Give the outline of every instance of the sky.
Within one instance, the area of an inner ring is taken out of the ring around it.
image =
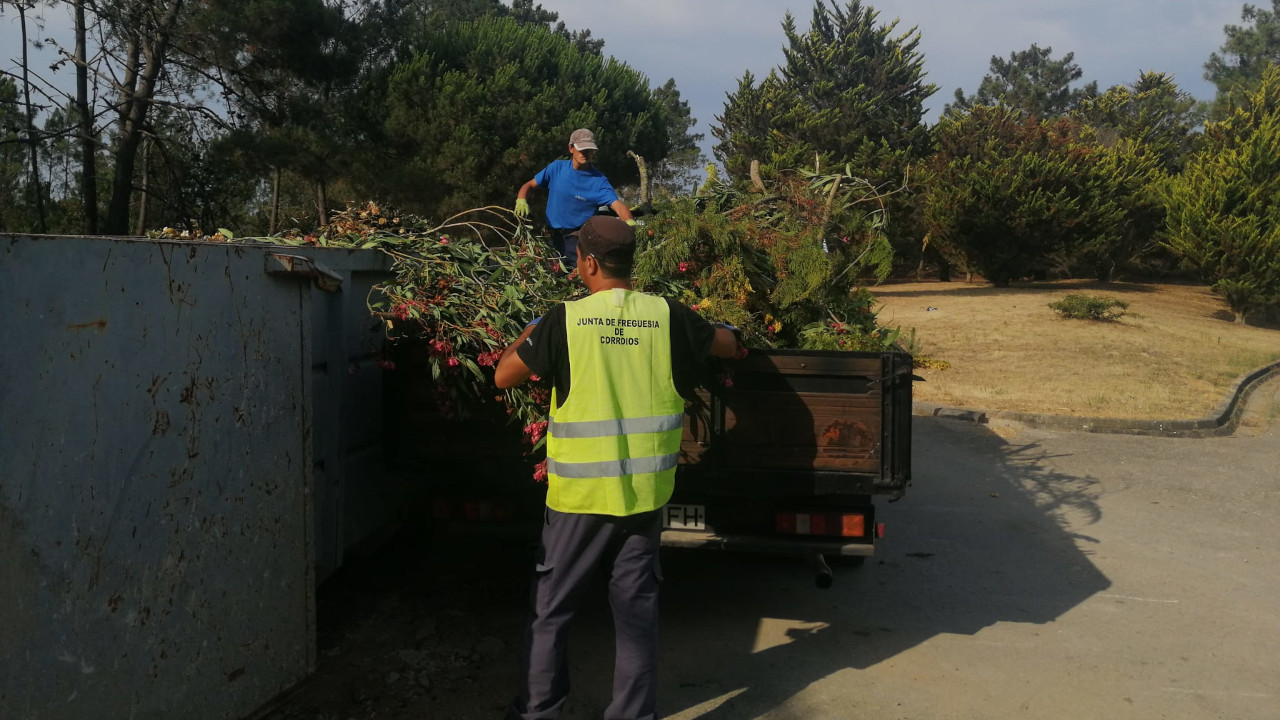
[[[929,100],[926,121],[933,123],[958,86],[971,95],[989,70],[990,57],[1027,49],[1031,44],[1052,48],[1055,59],[1071,51],[1084,74],[1081,82],[1097,81],[1100,89],[1134,82],[1145,69],[1171,73],[1180,87],[1200,99],[1212,99],[1216,89],[1203,78],[1203,64],[1224,43],[1224,25],[1241,23],[1242,0],[898,0],[879,0],[863,4],[877,10],[880,25],[899,20],[898,31],[918,28],[927,79],[940,88]],[[749,69],[758,79],[783,62],[782,18],[789,9],[801,31],[810,27],[813,0],[540,0],[544,8],[555,11],[570,29],[590,28],[594,37],[605,40],[604,51],[644,73],[654,87],[673,77],[698,122],[695,132],[705,133],[704,153],[714,144],[709,128],[724,108],[725,95],[736,88],[738,79]],[[1255,5],[1270,6],[1268,0],[1252,0]]]
[[[927,121],[933,122],[958,87],[972,94],[988,71],[992,55],[1006,56],[1035,44],[1052,47],[1055,59],[1071,51],[1084,73],[1082,82],[1097,81],[1100,88],[1134,82],[1143,70],[1171,73],[1180,87],[1200,99],[1212,99],[1215,88],[1203,79],[1203,64],[1224,42],[1224,25],[1241,23],[1242,0],[902,0],[879,0],[867,4],[878,12],[880,24],[899,21],[898,31],[918,28],[928,81],[940,87],[928,102]],[[654,87],[673,77],[698,122],[695,131],[706,134],[702,149],[709,155],[714,142],[709,129],[723,109],[726,93],[736,88],[738,79],[749,69],[758,79],[783,62],[781,21],[788,10],[795,14],[799,30],[808,29],[813,0],[539,0],[545,9],[556,11],[570,29],[590,29],[594,37],[605,40],[604,51],[645,74]],[[0,66],[15,68],[20,46],[15,12],[10,8],[0,15]],[[49,11],[51,33],[65,38],[67,33],[53,30],[70,26],[62,12]],[[1267,0],[1253,0],[1256,5],[1269,6]]]

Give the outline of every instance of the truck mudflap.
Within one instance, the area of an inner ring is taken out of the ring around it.
[[[713,531],[701,531],[668,529],[662,532],[661,545],[668,547],[722,550],[808,556],[816,555],[868,557],[874,555],[874,543],[870,539],[853,542],[812,538],[791,538],[787,537],[738,534],[719,534]]]

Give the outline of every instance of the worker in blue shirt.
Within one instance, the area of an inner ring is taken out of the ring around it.
[[[628,226],[636,224],[627,206],[618,196],[606,177],[592,164],[598,148],[594,133],[586,128],[574,130],[568,144],[570,160],[555,160],[519,188],[515,208],[516,215],[522,219],[528,217],[529,211],[527,196],[530,190],[537,187],[545,187],[548,193],[546,212],[552,235],[552,244],[569,269],[576,267],[577,231],[595,213],[598,207],[608,205]]]

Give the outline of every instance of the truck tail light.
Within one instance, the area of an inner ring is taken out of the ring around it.
[[[842,520],[841,535],[845,537],[862,537],[866,535],[866,519],[864,515],[858,514],[846,514],[841,516]]]
[[[775,531],[780,534],[796,534],[796,515],[793,513],[777,513],[775,517]]]
[[[812,535],[838,537],[866,537],[866,516],[860,513],[790,513],[780,512],[775,515],[775,532],[779,534]]]

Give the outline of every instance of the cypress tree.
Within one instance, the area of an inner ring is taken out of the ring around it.
[[[1280,189],[1280,69],[1273,65],[1265,71],[1255,91],[1232,93],[1228,100],[1226,120],[1206,125],[1204,148],[1189,161],[1184,171],[1167,185],[1168,247],[1198,269],[1216,292],[1223,296],[1241,324],[1255,310],[1280,303]]]

